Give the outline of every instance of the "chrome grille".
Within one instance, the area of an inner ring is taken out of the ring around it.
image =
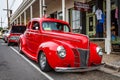
[[[88,50],[78,49],[77,49],[80,55],[80,67],[86,67],[88,62],[89,52]]]

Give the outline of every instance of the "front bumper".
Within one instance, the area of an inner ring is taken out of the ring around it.
[[[104,63],[101,64],[96,66],[88,67],[82,67],[84,68],[76,67],[56,67],[55,70],[57,72],[82,72],[96,70],[100,68],[100,67],[104,66]]]

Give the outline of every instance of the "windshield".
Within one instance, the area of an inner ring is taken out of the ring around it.
[[[25,26],[13,26],[11,30],[11,33],[25,33],[23,32],[27,29],[26,28]]]
[[[66,32],[70,32],[70,29],[68,25],[56,22],[43,22],[42,26],[43,28],[43,30],[54,31],[59,31]]]

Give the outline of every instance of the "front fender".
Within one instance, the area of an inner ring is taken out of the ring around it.
[[[43,51],[45,54],[49,64],[52,68],[58,67],[62,67],[69,66],[69,65],[73,66],[74,62],[74,56],[73,58],[74,55],[72,49],[71,50],[70,46],[67,45],[60,42],[57,42],[50,41],[42,43],[39,47],[38,53],[41,51]],[[65,58],[63,59],[60,58],[57,53],[57,47],[59,46],[63,46],[66,50],[66,54],[67,54]]]
[[[96,48],[99,46],[91,42],[90,43],[90,50],[89,61],[89,65],[97,64],[101,64],[102,58],[103,57],[99,56],[96,50]]]

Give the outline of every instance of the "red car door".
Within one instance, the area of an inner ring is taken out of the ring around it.
[[[43,40],[40,30],[39,30],[35,32],[35,36],[36,35],[34,39],[34,47],[35,53],[37,53],[39,46],[43,41]]]
[[[39,22],[35,21],[33,22],[32,23],[31,32],[30,37],[31,35],[31,43],[30,41],[31,47],[30,46],[31,49],[33,54],[31,55],[36,56],[37,51],[40,44],[40,38],[41,40],[40,35],[40,28],[39,24],[40,26]]]
[[[31,27],[32,23],[30,21],[27,28],[27,29],[25,33],[25,38],[26,36],[25,40],[26,38],[26,46],[28,54],[30,52],[32,52],[31,47],[32,44],[31,43],[32,38],[31,37]]]

